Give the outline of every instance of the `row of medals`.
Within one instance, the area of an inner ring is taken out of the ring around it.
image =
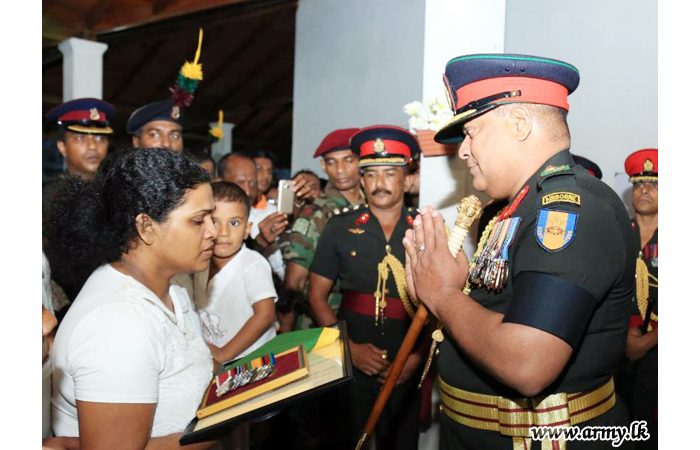
[[[216,395],[219,397],[238,388],[265,378],[271,374],[274,366],[272,363],[270,363],[251,370],[246,370],[236,374],[220,386],[217,389]]]
[[[501,251],[498,236],[505,221],[501,221],[494,228],[490,236],[489,243],[474,261],[474,265],[469,274],[469,283],[475,287],[484,287],[491,290],[499,290],[503,288],[508,277],[508,261],[500,257]]]

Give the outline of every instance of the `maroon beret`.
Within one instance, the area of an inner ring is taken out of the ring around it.
[[[333,131],[326,136],[321,143],[314,154],[314,158],[321,156],[324,154],[334,151],[350,149],[350,139],[360,128],[347,128],[345,129],[340,129]]]

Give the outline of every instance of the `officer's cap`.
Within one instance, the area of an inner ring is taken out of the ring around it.
[[[448,100],[455,116],[436,134],[435,141],[442,143],[457,143],[463,138],[462,129],[463,124],[502,104],[515,103],[531,103],[549,105],[568,110],[567,96],[575,90],[579,83],[579,71],[573,66],[564,62],[541,57],[511,54],[477,54],[461,56],[450,60],[447,64],[443,78],[447,92]]]
[[[652,148],[639,150],[631,154],[625,161],[625,171],[630,177],[630,181],[633,183],[644,182],[658,182],[658,149]]]
[[[341,150],[346,150],[350,148],[350,139],[355,133],[359,131],[359,128],[348,128],[344,129],[339,129],[331,132],[324,138],[314,154],[314,159],[328,153]]]
[[[184,109],[174,105],[173,99],[167,99],[150,103],[137,109],[132,113],[127,122],[126,129],[129,134],[136,134],[146,123],[154,121],[168,121],[176,123],[182,126],[184,118]]]
[[[109,126],[109,120],[115,115],[115,108],[110,104],[97,98],[80,98],[59,105],[51,109],[46,115],[47,119],[56,123],[61,127],[69,131],[87,134],[110,134],[114,132]]]
[[[416,139],[410,132],[403,128],[387,125],[379,125],[363,128],[353,135],[350,141],[350,146],[353,152],[359,154],[360,158],[359,166],[363,167],[383,165],[398,166],[406,165],[419,155],[420,148]]]

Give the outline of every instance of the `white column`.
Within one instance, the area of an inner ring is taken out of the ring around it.
[[[504,51],[505,37],[506,0],[483,1],[473,0],[426,0],[425,24],[423,58],[423,102],[445,98],[445,90],[442,78],[447,61],[457,56],[476,53],[500,53]],[[462,197],[473,193],[478,195],[483,202],[488,201],[489,197],[473,190],[471,177],[464,162],[456,156],[433,156],[421,158],[421,177],[420,206],[431,205],[441,210],[450,227],[456,219],[456,205]],[[471,249],[471,244],[467,243],[464,248]]]
[[[109,48],[107,44],[76,38],[70,38],[60,43],[58,47],[63,55],[63,102],[79,98],[90,97],[102,99],[103,70],[103,53]]]
[[[221,157],[226,154],[232,152],[232,131],[235,125],[234,123],[223,122],[222,127],[224,135],[222,139],[212,144],[211,149],[211,155],[214,160],[218,162]],[[211,127],[217,127],[219,122],[212,122],[208,125]]]

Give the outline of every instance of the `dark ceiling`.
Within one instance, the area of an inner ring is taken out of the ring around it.
[[[62,56],[56,44],[69,37],[74,36],[106,43],[109,47],[104,56],[103,98],[117,108],[116,118],[112,121],[116,145],[128,144],[130,140],[125,131],[126,120],[133,110],[149,102],[166,98],[182,64],[193,59],[200,26],[204,32],[203,46],[200,60],[203,66],[204,78],[185,117],[185,146],[196,151],[207,145],[208,123],[217,121],[219,108],[224,110],[225,121],[234,123],[233,138],[234,149],[248,151],[263,149],[271,151],[277,156],[280,166],[288,166],[291,158],[292,108],[296,0],[200,0],[196,1],[158,0],[79,0],[73,1],[43,1],[43,114],[62,100]]]

